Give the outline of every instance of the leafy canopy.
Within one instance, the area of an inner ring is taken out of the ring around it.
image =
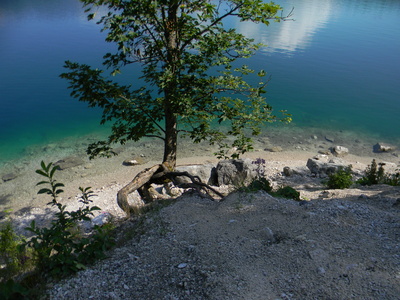
[[[87,151],[90,156],[108,155],[111,149],[110,144],[118,142],[123,144],[129,140],[137,141],[143,137],[158,137],[164,141],[164,161],[176,159],[177,135],[183,134],[191,138],[195,142],[207,141],[211,144],[217,143],[221,148],[235,146],[242,154],[251,148],[251,139],[245,134],[249,131],[253,135],[259,134],[261,125],[278,119],[272,114],[272,109],[263,96],[267,82],[264,71],[255,72],[246,66],[234,67],[233,63],[238,59],[251,57],[260,46],[234,29],[225,27],[224,22],[232,18],[268,25],[270,21],[284,20],[288,17],[277,16],[282,7],[273,3],[265,3],[260,0],[213,1],[207,0],[142,0],[138,1],[122,0],[82,0],[89,20],[95,18],[107,33],[106,41],[117,44],[117,52],[105,54],[103,63],[113,77],[121,72],[123,67],[132,64],[139,64],[142,68],[142,79],[147,85],[138,88],[133,77],[131,85],[124,85],[106,75],[103,70],[95,69],[87,65],[66,61],[65,66],[69,71],[60,76],[69,80],[72,96],[88,103],[89,107],[101,107],[103,111],[101,123],[112,122],[112,132],[108,139],[92,144]],[[260,82],[253,87],[245,80],[248,75],[260,78]],[[231,145],[225,144],[224,139],[229,136],[234,136],[235,140]],[[284,112],[284,121],[290,121],[290,116]],[[220,123],[226,130],[215,127]]]

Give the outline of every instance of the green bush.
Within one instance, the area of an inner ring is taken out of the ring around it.
[[[393,186],[400,186],[400,171],[396,170],[399,171],[393,174],[390,174],[386,175],[384,183]]]
[[[352,176],[352,172],[351,165],[347,166],[349,167],[343,168],[339,168],[339,170],[333,173],[328,175],[329,179],[327,180],[326,184],[329,189],[345,189],[350,187],[353,183]]]
[[[0,269],[0,299],[24,299],[24,297],[28,295],[28,290],[19,283],[14,281],[14,277],[22,273],[32,267],[30,263],[28,252],[21,249],[21,245],[23,238],[15,233],[11,220],[8,220],[0,226],[0,264],[3,265]]]
[[[42,160],[40,169],[35,172],[43,176],[48,180],[41,181],[36,185],[46,185],[50,186],[39,190],[38,194],[49,194],[53,200],[47,205],[56,206],[58,210],[49,228],[39,228],[34,221],[25,229],[34,233],[34,237],[23,243],[24,248],[31,248],[34,252],[37,265],[39,270],[57,276],[64,276],[85,268],[85,265],[105,256],[104,251],[108,249],[114,244],[114,240],[110,236],[110,226],[95,226],[93,235],[83,236],[79,229],[79,222],[84,221],[90,221],[90,216],[93,215],[93,211],[100,210],[97,206],[89,207],[93,193],[89,188],[80,188],[82,194],[80,202],[84,205],[76,211],[67,211],[66,206],[57,201],[58,195],[62,193],[63,184],[58,182],[54,179],[54,175],[58,168],[50,163],[47,166]]]
[[[361,179],[357,180],[357,183],[363,185],[386,184],[394,186],[399,186],[400,184],[400,172],[392,173],[394,174],[389,174],[385,173],[384,167],[385,163],[379,163],[379,168],[374,158],[372,162],[367,168],[366,167],[365,174]]]
[[[257,159],[251,163],[257,165],[255,170],[257,174],[256,178],[247,186],[243,187],[243,186],[238,189],[238,191],[247,192],[256,192],[261,190],[266,192],[275,197],[280,197],[289,199],[300,200],[300,193],[291,187],[287,186],[280,188],[274,193],[270,183],[265,177],[265,160],[261,158],[257,158]]]
[[[383,164],[379,164],[379,170],[375,159],[373,159],[372,163],[366,168],[365,172],[365,176],[364,176],[356,182],[362,185],[372,185],[382,183],[384,175],[384,173]]]
[[[300,192],[297,191],[293,188],[289,186],[285,186],[285,187],[280,188],[275,192],[270,193],[272,196],[279,197],[296,200],[298,201],[302,200],[300,198]]]
[[[265,178],[263,178],[259,177],[259,178],[253,180],[244,190],[248,192],[254,192],[262,190],[268,192],[268,193],[272,191],[272,188],[269,181]]]
[[[9,280],[1,282],[0,283],[0,299],[4,300],[19,299],[30,299],[26,297],[29,295],[29,290],[24,287],[19,283],[14,281],[13,279],[9,279]]]
[[[24,270],[29,267],[27,262],[28,258],[27,252],[22,250],[20,247],[23,238],[16,234],[12,226],[11,221],[7,221],[1,225],[0,234],[0,264],[4,265],[4,267],[0,269],[0,278],[3,283],[11,279],[16,275]]]

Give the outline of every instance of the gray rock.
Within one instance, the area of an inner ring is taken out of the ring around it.
[[[2,179],[4,182],[12,180],[18,177],[20,175],[14,172],[11,173],[8,173],[3,175],[2,178]]]
[[[282,152],[283,150],[283,148],[279,146],[272,146],[274,147],[266,148],[265,151],[274,152]]]
[[[125,160],[124,160],[122,164],[126,166],[132,166],[137,165],[140,163],[137,160],[133,159],[127,159]]]
[[[329,156],[325,153],[321,153],[313,157],[313,159],[320,161],[328,162],[329,160]]]
[[[265,227],[262,231],[262,235],[265,240],[269,243],[275,243],[276,241],[275,236],[273,232],[269,227]]]
[[[283,168],[283,172],[285,176],[292,176],[294,172],[293,171],[290,167],[287,166]]]
[[[215,166],[211,164],[205,164],[203,165],[195,165],[179,166],[174,169],[178,172],[187,172],[191,175],[196,176],[198,176],[202,182],[203,183],[210,184],[214,184],[213,176],[214,172]],[[180,176],[181,177],[177,177],[178,184],[186,183],[190,183],[191,181],[188,177]]]
[[[335,156],[340,157],[342,157],[348,154],[349,153],[349,149],[345,147],[341,146],[336,146],[332,148],[332,152]]]
[[[331,136],[325,136],[325,139],[329,142],[333,143],[335,141],[333,137]]]
[[[249,159],[238,159],[234,160],[223,160],[219,162],[216,168],[216,172],[217,182],[218,186],[225,185],[245,185],[250,183],[257,175],[257,174],[251,160]]]
[[[62,170],[63,170],[81,165],[85,163],[81,158],[73,156],[70,156],[56,162],[55,165],[59,167],[61,171]]]
[[[95,226],[93,225],[101,226],[107,223],[111,220],[112,217],[110,213],[106,212],[105,212],[95,217],[91,220],[92,225]]]
[[[178,269],[182,269],[187,267],[187,263],[180,263],[177,267]]]
[[[328,162],[323,161],[319,160],[312,158],[314,159],[308,159],[306,166],[308,167],[311,173],[318,176],[322,178],[334,173],[340,169],[338,168],[343,168],[347,166],[345,164],[335,160],[332,160]]]
[[[374,152],[389,152],[394,150],[395,149],[394,147],[384,143],[376,143],[378,144],[374,145],[373,150],[374,148]]]

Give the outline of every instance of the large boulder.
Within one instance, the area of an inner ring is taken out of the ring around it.
[[[216,182],[218,186],[227,185],[237,185],[237,186],[250,184],[249,183],[257,176],[257,172],[255,170],[255,166],[250,159],[232,159],[228,160],[223,160],[219,162],[215,170],[216,174]]]
[[[203,183],[208,184],[212,184],[216,181],[214,180],[213,179],[213,171],[216,167],[212,164],[206,164],[202,165],[190,165],[180,166],[176,167],[175,171],[180,172],[187,172],[191,175],[194,176],[198,176],[202,182]],[[177,180],[179,184],[186,183],[190,183],[191,181],[188,177],[182,176],[178,176]]]
[[[336,172],[341,168],[343,168],[347,167],[347,166],[344,161],[343,161],[339,159],[329,159],[329,157],[325,155],[319,155],[315,157],[308,159],[307,164],[306,164],[309,169],[311,173],[322,178],[327,177],[327,176]]]

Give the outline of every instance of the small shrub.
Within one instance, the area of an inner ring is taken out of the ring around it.
[[[293,188],[289,186],[285,186],[285,187],[280,188],[275,192],[271,193],[272,196],[279,197],[296,200],[298,201],[302,200],[300,198],[300,192],[297,191]]]
[[[384,176],[384,170],[383,165],[385,164],[379,163],[379,169],[375,159],[373,159],[372,163],[366,168],[365,172],[365,176],[364,176],[356,182],[362,185],[372,185],[382,183]]]
[[[399,171],[393,174],[386,175],[385,182],[387,184],[393,186],[400,186],[400,171],[396,170]]]
[[[262,190],[268,192],[268,193],[272,191],[272,188],[269,181],[265,178],[258,178],[254,180],[253,180],[248,187],[245,188],[246,191],[250,192],[254,192]]]
[[[249,192],[254,192],[262,190],[268,192],[268,193],[272,191],[272,188],[269,181],[264,177],[265,175],[265,160],[261,158],[258,158],[254,161],[251,162],[256,165],[256,169],[255,170],[257,174],[255,179],[253,179],[251,183],[247,186],[241,186],[237,189],[238,191]]]
[[[246,187],[239,188],[239,191],[250,192],[256,192],[261,190],[266,192],[270,194],[275,197],[281,197],[289,199],[300,200],[300,193],[294,189],[288,186],[283,187],[274,192],[270,183],[265,177],[265,160],[261,158],[257,158],[257,159],[251,163],[257,165],[255,170],[257,174],[256,178]]]
[[[15,233],[11,220],[8,220],[0,226],[0,265],[2,265],[0,268],[0,299],[24,299],[28,294],[30,292],[19,283],[14,281],[14,277],[15,277],[33,267],[30,263],[28,251],[24,251],[21,246],[22,244],[23,238]]]
[[[39,182],[37,185],[46,185],[50,186],[39,190],[38,194],[47,194],[51,196],[53,200],[47,205],[56,206],[58,210],[49,228],[38,228],[34,220],[27,229],[36,235],[28,241],[24,241],[24,246],[33,249],[39,270],[53,275],[62,276],[84,269],[86,264],[90,263],[99,258],[104,258],[104,251],[110,248],[115,243],[110,236],[111,227],[107,226],[95,226],[93,235],[82,237],[79,229],[79,222],[84,221],[90,221],[90,216],[93,215],[93,211],[100,210],[97,206],[89,207],[90,199],[93,195],[93,191],[89,188],[80,188],[82,194],[80,202],[84,205],[76,211],[67,211],[66,206],[58,202],[58,195],[62,193],[63,184],[58,182],[54,179],[54,175],[58,167],[54,166],[50,162],[47,166],[42,160],[40,169],[35,172],[43,176],[48,180]]]
[[[352,175],[351,165],[349,165],[349,166],[345,168],[341,168],[333,174],[329,174],[329,178],[326,184],[329,189],[344,189],[348,188],[353,184]]]
[[[360,179],[356,182],[362,185],[363,185],[386,184],[394,186],[399,186],[400,184],[400,172],[392,173],[394,174],[389,174],[385,173],[384,167],[385,163],[379,163],[379,168],[374,158],[372,162],[365,170],[365,175]]]
[[[24,287],[19,283],[14,281],[13,279],[9,279],[9,280],[2,282],[0,282],[0,299],[8,300],[9,299],[30,299],[26,297],[29,295],[29,290]]]
[[[27,260],[28,256],[26,251],[22,251],[21,247],[22,241],[22,237],[16,234],[12,226],[12,221],[7,221],[1,226],[0,233],[0,262],[4,267],[0,268],[0,278],[2,278],[3,283],[11,279],[16,275],[21,272],[28,267]]]

